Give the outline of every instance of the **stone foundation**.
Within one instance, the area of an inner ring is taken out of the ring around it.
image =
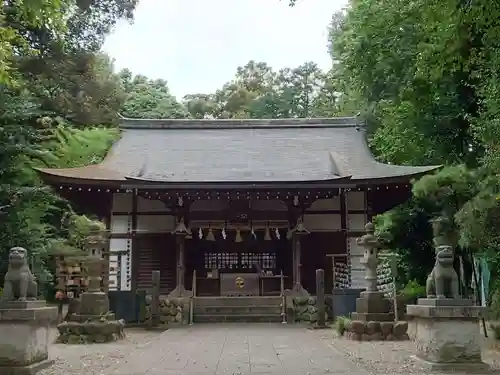
[[[293,305],[293,320],[296,322],[301,322],[314,323],[318,321],[318,311],[316,305],[316,297],[292,297]],[[332,298],[329,296],[325,296],[325,303],[326,307],[325,316],[325,320],[330,320],[332,313]]]
[[[160,323],[163,328],[167,328],[169,324],[189,324],[189,304],[190,298],[170,298],[166,296],[160,296],[160,305],[159,309],[160,317]],[[151,296],[146,297],[146,312],[145,316],[147,324],[151,318]]]
[[[57,317],[57,307],[46,307],[44,301],[28,301],[24,302],[13,301],[11,302],[3,303],[0,312],[0,374],[33,374],[42,369],[50,366],[55,361],[48,359],[49,332],[51,322],[55,321]]]
[[[484,308],[477,306],[472,306],[472,301],[468,300],[446,299],[420,299],[417,305],[411,305],[407,306],[407,312],[412,321],[412,329],[417,350],[415,356],[424,366],[432,369],[457,371],[461,370],[482,371],[489,369],[488,365],[482,362],[481,351],[484,338],[479,328],[479,318]]]
[[[74,344],[81,344],[102,343],[116,341],[124,338],[124,322],[120,320],[108,320],[104,319],[95,321],[90,320],[82,322],[72,321],[66,321],[58,325],[57,327],[59,334],[56,343]]]
[[[353,320],[346,325],[346,329],[343,336],[348,339],[358,341],[401,341],[409,339],[407,332],[408,328],[408,323],[403,321],[397,322],[386,322],[368,321],[368,322]]]

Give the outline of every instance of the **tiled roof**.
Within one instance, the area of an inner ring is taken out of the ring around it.
[[[350,178],[354,180],[379,179],[408,176],[424,173],[438,167],[434,166],[419,167],[386,165],[375,161],[366,143],[364,131],[357,118],[313,119],[239,120],[168,120],[122,119],[123,137],[114,145],[102,164],[75,169],[41,170],[47,174],[69,178],[122,181],[128,179],[164,182],[297,182],[334,180],[340,178]]]

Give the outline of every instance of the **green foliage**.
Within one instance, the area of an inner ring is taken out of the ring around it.
[[[426,297],[426,287],[420,283],[416,280],[410,280],[400,292],[401,295],[408,298],[408,299],[415,300],[418,298],[422,298]]]
[[[343,336],[347,328],[351,321],[351,319],[347,317],[343,316],[340,316],[336,318],[334,325],[335,331],[341,336]]]

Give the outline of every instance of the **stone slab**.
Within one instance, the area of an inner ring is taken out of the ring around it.
[[[41,300],[37,300],[19,301],[18,300],[12,301],[8,301],[2,300],[4,301],[0,301],[0,309],[27,309],[47,307],[47,303],[45,301]]]
[[[20,367],[6,367],[0,366],[0,375],[33,375],[42,370],[48,368],[53,365],[55,361],[51,359],[46,359],[46,360],[26,366]]]
[[[473,301],[469,299],[458,299],[446,298],[442,299],[434,298],[420,298],[416,301],[418,305],[433,306],[437,306],[441,307],[446,306],[451,306],[455,307],[460,306],[473,306]]]
[[[394,314],[388,313],[361,313],[355,312],[351,314],[351,319],[353,320],[357,320],[365,322],[372,321],[385,322],[390,321],[394,321]]]
[[[0,309],[0,324],[5,323],[11,324],[17,322],[32,323],[36,323],[45,324],[45,322],[51,322],[57,320],[57,307],[50,307],[47,306],[43,307],[36,308],[16,309]]]
[[[484,343],[484,338],[478,327],[478,319],[431,319],[418,317],[414,317],[412,323],[415,324],[414,340],[416,345],[416,354],[418,358],[434,364],[453,364],[464,365],[482,363],[482,347]]]
[[[480,317],[484,314],[485,308],[481,306],[443,306],[421,305],[407,305],[407,315],[410,317],[416,317],[432,319],[441,318],[461,320],[476,319]]]
[[[449,372],[479,374],[481,374],[493,372],[493,370],[489,364],[483,362],[471,363],[457,363],[431,362],[421,358],[413,354],[410,358],[416,362],[423,368],[430,371]]]
[[[361,313],[388,313],[390,310],[390,300],[383,298],[357,298],[356,301],[356,312]]]

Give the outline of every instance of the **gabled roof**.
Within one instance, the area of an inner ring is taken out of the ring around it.
[[[368,148],[363,127],[356,117],[326,119],[190,120],[169,119],[165,120],[135,119],[121,119],[122,137],[117,141],[101,164],[69,169],[40,169],[41,173],[52,180],[60,178],[66,182],[127,181],[136,181],[162,183],[225,183],[238,182],[242,183],[265,182],[322,182],[349,179],[359,181],[390,179],[415,176],[435,169],[439,166],[396,166],[377,162]]]

